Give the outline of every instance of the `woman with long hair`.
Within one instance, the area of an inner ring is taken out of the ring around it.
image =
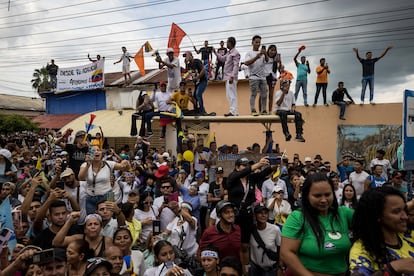
[[[271,44],[267,49],[266,55],[267,55],[269,59],[268,60],[265,64],[265,70],[267,75],[266,77],[266,81],[268,86],[269,94],[269,102],[268,100],[269,113],[271,113],[273,109],[273,103],[274,105],[273,97],[276,84],[277,76],[278,69],[281,63],[280,56],[277,52],[277,48],[276,45]]]
[[[153,229],[153,221],[157,220],[158,213],[158,209],[153,207],[154,198],[153,200],[154,194],[149,191],[145,191],[140,194],[138,204],[138,208],[134,212],[134,216],[137,220],[141,222],[142,229],[141,236],[142,248],[144,248],[148,237]]]
[[[170,242],[165,240],[161,240],[156,243],[153,248],[155,257],[154,266],[145,272],[144,276],[152,276],[154,275],[159,276],[163,276],[165,275],[170,276],[174,275],[175,276],[193,276],[188,270],[183,268],[179,266],[174,263],[175,256],[174,252],[173,247]]]
[[[389,186],[384,186],[368,190],[361,195],[357,209],[356,208],[352,224],[353,236],[355,241],[351,249],[349,258],[351,275],[414,275],[414,261],[413,257],[414,253],[414,240],[410,237],[405,237],[404,234],[407,230],[407,224],[408,220],[407,211],[407,205],[403,194],[394,188]]]
[[[94,252],[90,248],[89,243],[85,240],[81,239],[77,239],[69,243],[66,249],[67,262],[68,266],[68,276],[77,276],[84,275],[86,268],[87,264],[87,260],[94,257]]]
[[[138,275],[143,275],[146,269],[144,262],[144,257],[141,251],[137,250],[132,250],[131,248],[133,240],[130,230],[127,228],[118,228],[114,234],[113,241],[114,245],[120,247],[124,256],[124,264],[122,269],[120,273],[121,275],[125,273],[133,274]]]
[[[130,164],[128,160],[123,160],[119,163],[109,160],[103,160],[102,150],[97,146],[91,146],[88,153],[86,155],[86,161],[81,165],[78,177],[80,181],[86,181],[87,185],[86,194],[87,192],[86,201],[86,210],[87,214],[95,213],[97,203],[102,200],[108,198],[108,194],[113,193],[113,186],[110,179],[113,177],[113,171],[116,170],[126,171],[130,168]]]
[[[350,184],[346,184],[343,189],[343,192],[342,197],[340,203],[341,206],[345,206],[352,209],[356,209],[358,204],[358,202],[356,192],[354,186]]]
[[[308,176],[302,188],[302,208],[291,213],[284,225],[282,233],[281,251],[280,255],[283,262],[287,265],[288,269],[287,275],[294,275],[309,276],[313,275],[324,276],[332,275],[345,276],[348,269],[347,257],[351,243],[348,234],[353,214],[353,210],[339,205],[335,197],[333,184],[325,174],[316,173]]]

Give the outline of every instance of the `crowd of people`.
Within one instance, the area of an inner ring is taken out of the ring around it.
[[[334,167],[319,154],[302,159],[298,153],[289,159],[275,148],[272,152],[256,143],[242,151],[236,145],[218,147],[214,140],[206,148],[204,139],[183,132],[184,154],[174,155],[172,151],[164,148],[153,148],[147,140],[138,135],[135,145],[114,149],[106,143],[101,129],[94,137],[82,130],[76,131],[37,133],[28,132],[0,136],[0,168],[2,225],[0,263],[1,275],[252,275],[414,275],[414,242],[411,231],[414,227],[411,173],[393,168],[382,149],[378,150],[375,158],[367,161],[346,156]],[[221,160],[233,160],[234,165],[228,173]],[[6,213],[12,217],[12,225],[5,229]],[[10,227],[14,235],[5,235]]]

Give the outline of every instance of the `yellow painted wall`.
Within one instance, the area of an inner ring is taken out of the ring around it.
[[[302,160],[307,156],[314,157],[317,153],[321,154],[324,160],[329,160],[335,164],[336,158],[337,136],[337,125],[402,125],[402,103],[390,103],[390,104],[362,105],[357,104],[348,106],[345,116],[347,121],[339,120],[339,107],[335,105],[331,105],[327,107],[320,105],[316,107],[311,107],[298,106],[297,110],[301,112],[305,121],[304,130],[305,143],[298,143],[293,140],[286,142],[283,135],[280,124],[272,125],[271,129],[274,131],[273,136],[275,143],[279,143],[281,151],[286,150],[289,157],[293,157],[293,153],[299,153]],[[225,144],[229,145],[234,144],[238,144],[240,149],[244,149],[257,141],[263,148],[265,141],[265,129],[261,124],[223,123],[210,123],[210,131],[216,134],[217,142],[219,146]],[[224,82],[210,82],[204,96],[205,107],[208,112],[215,111],[218,116],[228,112],[228,105],[225,94]],[[249,98],[250,94],[247,80],[240,80],[238,86],[239,114],[245,115],[250,113],[249,104]],[[312,89],[308,85],[308,98],[313,100],[314,95]],[[295,130],[293,123],[288,125],[291,133],[294,136]],[[328,99],[330,99],[332,91],[328,91]]]

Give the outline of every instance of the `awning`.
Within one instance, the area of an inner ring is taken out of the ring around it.
[[[74,120],[80,116],[83,116],[80,114],[44,114],[46,115],[41,115],[32,119],[35,122],[40,123],[40,128],[51,129],[60,129],[60,128]]]
[[[132,114],[136,111],[133,110],[100,110],[84,114],[63,126],[61,128],[62,132],[69,128],[73,129],[75,132],[79,130],[86,130],[86,125],[90,120],[90,114],[95,114],[96,116],[92,124],[99,128],[99,125],[102,129],[105,137],[130,137],[131,119]],[[89,132],[93,135],[100,130],[96,129],[93,129]],[[141,120],[137,120],[137,126],[139,130]]]

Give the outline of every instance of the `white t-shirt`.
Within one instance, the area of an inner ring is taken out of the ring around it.
[[[172,105],[170,105],[166,103],[171,97],[172,93],[167,91],[168,92],[164,92],[158,91],[157,92],[152,94],[152,99],[151,99],[157,106],[159,111],[172,111]]]
[[[110,181],[110,176],[114,169],[116,162],[108,160],[102,163],[101,169],[95,174],[92,169],[92,166],[89,166],[87,173],[86,181],[87,185],[87,191],[86,189],[87,194],[91,196],[100,195],[104,195],[108,192],[112,190],[112,187]],[[81,166],[81,168],[86,167],[88,163],[84,162]]]
[[[339,204],[342,198],[343,193],[343,189],[342,188],[338,188],[335,192],[335,193],[338,203]]]
[[[193,229],[187,221],[180,225],[178,223],[180,219],[179,217],[175,217],[167,226],[167,230],[172,231],[167,240],[173,245],[180,246],[181,244],[180,235],[182,235],[184,229],[185,236],[183,240],[181,248],[187,252],[189,256],[195,255],[198,249],[198,245],[196,241],[197,226]],[[191,218],[195,221],[195,225],[197,225],[197,219],[194,217]]]
[[[78,221],[80,222],[84,222],[84,220],[87,214],[86,211],[86,195],[87,197],[86,188],[86,181],[79,181],[79,193],[78,192],[78,188],[73,189],[65,185],[64,187],[67,192],[77,201],[80,207],[80,217]],[[68,201],[64,201],[66,202],[68,211],[72,211],[71,207],[70,202],[68,207]],[[79,198],[78,197],[79,194]]]
[[[159,215],[160,223],[160,230],[163,231],[165,230],[167,226],[176,216],[172,210],[170,208],[166,207],[165,206]],[[160,196],[154,199],[153,208],[158,210],[162,205],[164,201],[164,196]],[[180,195],[178,198],[178,202],[179,204],[182,202],[182,198]]]
[[[167,91],[171,92],[175,92],[173,91],[168,89],[168,88],[173,89],[175,89],[179,87],[179,84],[181,80],[181,72],[180,63],[178,58],[174,57],[172,61],[170,61],[168,57],[164,59],[164,62],[167,63],[174,65],[174,67],[172,68],[167,68],[168,82]]]
[[[266,78],[265,65],[265,57],[263,54],[259,59],[255,60],[252,64],[248,65],[249,73],[249,79],[256,80],[265,80]],[[259,52],[260,51],[251,51],[246,54],[245,59],[247,61],[252,59],[252,58],[256,57]]]
[[[128,66],[130,64],[130,60],[129,56],[130,56],[129,52],[125,51],[127,52],[123,53],[120,59],[122,59],[123,64],[121,65],[125,66]]]
[[[145,269],[144,256],[142,252],[138,250],[131,250],[131,260],[133,264],[133,271],[135,274],[136,275],[142,275],[145,273]],[[125,260],[124,259],[122,268],[120,274],[121,275],[122,275],[127,272],[127,268]]]
[[[352,184],[355,189],[357,197],[357,199],[359,199],[364,191],[364,183],[367,178],[369,175],[367,172],[363,171],[360,173],[358,173],[354,171],[350,174],[349,179],[350,183]]]
[[[144,276],[164,276],[170,270],[166,267],[165,263],[163,263],[158,266],[150,268],[145,271]],[[184,276],[192,276],[192,274],[186,269],[184,269]],[[175,264],[172,266],[176,266]]]
[[[141,222],[146,219],[149,218],[152,220],[156,220],[156,219],[158,215],[158,208],[151,206],[150,210],[147,212],[144,211],[139,209],[135,209],[134,216],[137,220]],[[147,224],[149,225],[142,225],[142,232],[141,237],[143,241],[146,241],[149,235],[152,231],[152,224]]]
[[[278,90],[275,95],[274,111],[281,110],[289,111],[292,109],[292,105],[296,104],[295,103],[294,93],[293,92],[289,90],[287,94],[284,97],[283,101],[280,106],[277,105],[277,101],[281,98],[283,92],[280,90]]]
[[[273,209],[269,209],[269,213],[268,218],[272,220],[274,220],[276,215],[279,214],[283,213],[284,214],[289,214],[292,212],[290,203],[288,201],[284,200],[282,200],[281,204],[279,207],[275,201],[274,207]],[[274,199],[275,198],[271,198],[266,201],[266,206],[269,208]]]
[[[379,160],[378,158],[374,158],[370,163],[370,167],[371,169],[376,165],[381,165],[383,168],[381,176],[388,180],[388,173],[387,175],[388,170],[392,170],[392,167],[390,161],[386,159]]]
[[[277,253],[277,246],[280,246],[281,240],[281,233],[280,228],[273,224],[266,223],[266,228],[262,230],[258,230],[259,234],[267,248]],[[251,234],[250,243],[250,253],[251,261],[256,264],[263,268],[268,268],[274,265],[277,261],[273,261],[268,258],[267,254],[263,254],[263,249],[258,247],[258,244]],[[263,255],[263,261],[261,260]]]
[[[200,206],[204,207],[208,207],[208,204],[207,200],[209,189],[209,184],[205,182],[203,182],[198,188],[198,193],[200,200]]]

